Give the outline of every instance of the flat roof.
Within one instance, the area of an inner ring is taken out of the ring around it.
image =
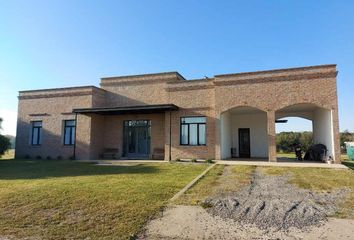
[[[131,114],[144,113],[162,113],[168,111],[177,110],[178,108],[179,107],[173,104],[158,104],[156,105],[147,105],[131,106],[121,107],[117,107],[89,108],[83,108],[73,109],[73,113],[84,114],[90,114],[111,115]]]

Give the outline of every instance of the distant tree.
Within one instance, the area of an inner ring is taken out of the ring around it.
[[[11,145],[10,140],[6,137],[0,134],[0,156],[1,156],[9,149]],[[0,130],[1,128],[2,118],[0,118]]]
[[[312,132],[282,132],[277,134],[276,143],[278,153],[279,152],[283,152],[287,153],[295,151],[294,150],[294,145],[296,145],[300,144],[303,150],[304,151],[305,151],[312,145],[313,141],[312,136]]]

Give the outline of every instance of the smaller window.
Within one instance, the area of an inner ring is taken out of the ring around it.
[[[181,118],[180,139],[180,144],[183,145],[190,145],[194,146],[199,145],[206,145],[206,117],[183,117]]]
[[[42,137],[42,121],[32,121],[31,124],[32,128],[31,133],[31,145],[36,146],[37,146],[41,145]]]
[[[64,135],[63,139],[64,145],[74,145],[75,143],[75,138],[76,124],[75,120],[64,120]]]

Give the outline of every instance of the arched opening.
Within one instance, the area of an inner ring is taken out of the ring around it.
[[[268,158],[268,146],[267,123],[267,113],[257,108],[241,106],[243,107],[236,107],[228,110],[222,113],[220,118],[221,140],[220,151],[221,149],[221,159],[240,158]]]
[[[275,112],[276,122],[278,162],[279,161],[289,158],[296,158],[295,156],[294,149],[291,150],[292,154],[279,154],[279,151],[286,149],[286,153],[290,151],[291,146],[285,146],[289,143],[297,143],[301,145],[303,150],[303,156],[310,146],[314,144],[322,144],[326,146],[328,156],[334,157],[333,125],[332,120],[332,111],[318,106],[314,104],[304,103],[302,104],[298,104],[285,107]],[[280,149],[280,143],[282,143],[283,149]],[[289,142],[284,144],[284,141],[288,141]],[[283,134],[279,133],[283,132]]]

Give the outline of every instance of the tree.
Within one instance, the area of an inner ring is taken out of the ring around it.
[[[0,134],[0,156],[1,156],[9,149],[11,145],[10,140],[6,137]],[[0,118],[0,130],[1,128],[2,118]]]
[[[307,151],[308,148],[312,145],[313,141],[312,136],[312,132],[282,132],[277,134],[276,143],[278,153],[279,152],[289,153],[294,151],[294,145],[300,144],[303,151]]]
[[[343,152],[345,152],[346,148],[345,142],[350,142],[354,141],[354,133],[351,133],[347,130],[343,131],[345,132],[340,133],[340,145]]]

